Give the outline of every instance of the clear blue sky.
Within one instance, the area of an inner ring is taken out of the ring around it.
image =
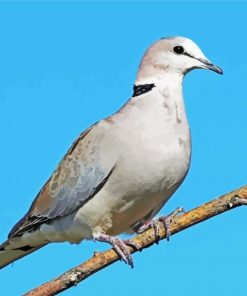
[[[0,220],[0,240],[4,241],[11,227],[25,213],[33,199],[77,135],[88,126],[118,109],[131,95],[133,82],[141,56],[150,43],[163,36],[180,35],[189,37],[198,43],[206,55],[225,70],[223,76],[207,71],[197,70],[189,74],[184,81],[184,91],[187,110],[192,132],[193,148],[191,169],[184,183],[162,211],[166,214],[179,205],[189,209],[222,194],[247,183],[247,136],[247,96],[246,92],[247,72],[247,52],[246,25],[247,3],[241,2],[117,2],[19,2],[0,2],[0,165],[1,199]],[[134,256],[135,264],[134,270],[119,262],[98,273],[75,288],[67,290],[63,295],[95,295],[100,293],[119,296],[136,293],[146,296],[156,294],[173,296],[188,295],[244,295],[246,291],[247,231],[245,208],[240,208],[203,223],[174,236],[169,243],[163,242]],[[18,295],[56,276],[90,257],[94,250],[105,250],[108,245],[86,242],[78,246],[66,244],[53,244],[31,255],[0,271],[0,295]]]

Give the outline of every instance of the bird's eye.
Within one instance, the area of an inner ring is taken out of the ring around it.
[[[181,46],[175,46],[174,49],[173,49],[176,54],[183,54],[184,52],[184,48]]]

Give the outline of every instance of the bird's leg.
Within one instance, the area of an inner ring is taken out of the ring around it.
[[[183,213],[185,212],[184,208],[180,207],[177,208],[172,212],[168,215],[166,216],[162,216],[157,219],[162,222],[164,225],[164,227],[166,231],[166,237],[167,241],[169,241],[171,234],[170,226],[173,218],[177,216],[179,213]]]
[[[133,261],[128,245],[136,249],[139,249],[139,246],[130,240],[122,240],[119,238],[115,237],[105,234],[97,234],[99,235],[94,235],[94,240],[101,242],[106,242],[112,245],[112,246],[117,253],[123,261],[127,264],[132,268],[134,267]]]
[[[173,218],[179,214],[179,213],[184,212],[184,209],[180,207],[177,207],[173,212],[168,215],[159,217],[156,219],[154,219],[145,223],[135,230],[137,233],[141,233],[147,230],[148,229],[153,228],[155,233],[155,236],[157,240],[157,242],[160,238],[159,234],[161,226],[160,222],[162,222],[166,231],[166,238],[169,242],[170,235],[171,237],[170,225],[172,221]]]

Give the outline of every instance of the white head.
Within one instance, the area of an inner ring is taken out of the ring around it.
[[[153,75],[162,75],[163,72],[176,73],[183,75],[194,69],[207,69],[217,72],[215,73],[223,74],[223,71],[218,67],[211,63],[205,56],[197,45],[191,40],[187,38],[181,37],[169,37],[167,38],[163,38],[152,45],[146,52],[143,58],[140,66],[140,70],[138,76],[140,79],[140,76],[147,78]]]

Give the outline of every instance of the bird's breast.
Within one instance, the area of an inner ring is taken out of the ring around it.
[[[130,148],[130,150],[123,155],[121,160],[126,166],[126,178],[132,177],[142,188],[150,189],[157,191],[168,188],[180,182],[184,177],[188,171],[190,160],[190,141],[189,137],[184,137],[180,136],[169,140],[165,139],[162,142],[162,138],[157,139],[153,138],[150,142],[140,140],[134,148]]]
[[[191,143],[189,126],[186,118],[181,117],[181,119],[166,117],[158,113],[142,118],[136,117],[131,126],[122,130],[121,135],[119,151],[121,151],[117,165],[121,170],[123,177],[127,179],[131,178],[133,183],[134,182],[142,188],[157,191],[163,190],[178,183],[183,179],[187,172],[190,164]]]

